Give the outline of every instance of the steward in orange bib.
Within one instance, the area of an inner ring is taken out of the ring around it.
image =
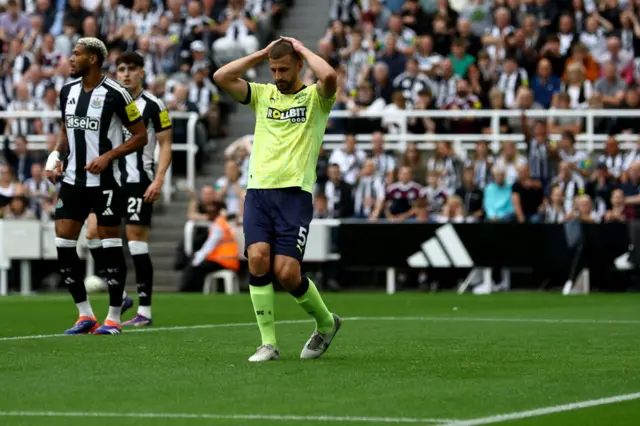
[[[185,292],[194,291],[202,291],[204,280],[207,274],[224,269],[230,269],[236,271],[240,270],[239,253],[239,247],[234,233],[231,227],[225,218],[219,215],[221,208],[220,203],[214,203],[212,206],[208,207],[207,214],[212,223],[209,229],[209,234],[208,238],[203,245],[194,255],[191,262],[185,269],[180,290]]]

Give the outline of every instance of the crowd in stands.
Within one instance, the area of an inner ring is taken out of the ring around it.
[[[603,152],[585,152],[576,148],[576,136],[585,130],[585,122],[579,117],[554,116],[554,111],[590,108],[637,109],[640,104],[640,6],[639,0],[332,0],[329,25],[317,49],[338,70],[340,79],[335,110],[347,110],[356,115],[355,119],[333,118],[326,132],[345,136],[343,148],[321,154],[315,198],[316,217],[357,217],[371,220],[457,222],[484,221],[561,222],[576,218],[589,222],[622,221],[637,217],[640,150],[621,152],[618,146],[619,135],[640,133],[639,119],[609,117],[595,120],[594,133],[609,135]],[[405,152],[388,152],[384,146],[385,135],[401,131],[393,112],[400,110],[460,110],[470,112],[462,119],[409,118],[407,128],[410,133],[443,135],[434,152],[421,151],[409,142]],[[482,109],[508,109],[524,112],[500,121],[500,134],[524,134],[527,149],[518,151],[515,142],[504,142],[495,153],[486,141],[493,132],[489,120],[474,117],[474,111]],[[455,151],[446,134],[479,134],[475,150],[468,155]],[[360,149],[353,134],[371,134],[371,149],[367,152]],[[526,118],[526,111],[548,109],[549,119]],[[382,112],[383,119],[373,119],[359,115],[365,111]],[[304,75],[311,84],[313,75]]]

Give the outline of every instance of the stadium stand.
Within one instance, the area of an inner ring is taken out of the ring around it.
[[[317,196],[322,199],[317,217],[366,217],[372,220],[409,220],[419,215],[425,203],[412,204],[415,198],[424,199],[433,222],[464,222],[481,220],[562,222],[572,217],[594,222],[621,221],[635,217],[633,206],[621,207],[619,199],[612,196],[615,188],[622,188],[627,199],[637,193],[637,162],[635,111],[638,105],[640,27],[637,1],[606,1],[370,0],[366,1],[333,0],[326,32],[317,45],[323,56],[340,70],[340,87],[318,172]],[[596,109],[630,110],[627,117],[605,112],[585,118]],[[411,114],[422,110],[427,115]]]

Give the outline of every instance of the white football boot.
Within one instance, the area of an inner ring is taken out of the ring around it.
[[[342,319],[337,315],[332,313],[335,323],[334,328],[331,332],[324,334],[319,333],[316,328],[311,337],[306,343],[302,350],[300,357],[303,359],[312,359],[320,357],[326,352],[335,336],[341,327]]]
[[[251,356],[248,360],[250,362],[261,362],[275,360],[280,360],[280,355],[279,350],[270,344],[266,344],[268,345],[263,345],[258,348],[255,354]]]

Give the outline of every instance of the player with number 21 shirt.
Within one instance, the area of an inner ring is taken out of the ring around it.
[[[314,283],[301,274],[301,266],[313,212],[312,194],[318,157],[330,111],[334,103],[337,81],[336,73],[330,65],[295,39],[283,37],[262,50],[223,66],[214,75],[215,82],[237,101],[251,107],[256,112],[256,124],[249,167],[249,172],[243,222],[246,250],[249,262],[251,298],[263,343],[248,361],[257,362],[279,359],[274,320],[274,290],[272,284],[274,277],[293,296],[301,307],[316,320],[316,329],[302,349],[301,358],[318,358],[326,351],[341,326],[341,319],[327,309]],[[240,77],[261,62],[267,59],[276,84],[249,83]],[[304,59],[318,79],[318,83],[306,87],[300,77]]]

